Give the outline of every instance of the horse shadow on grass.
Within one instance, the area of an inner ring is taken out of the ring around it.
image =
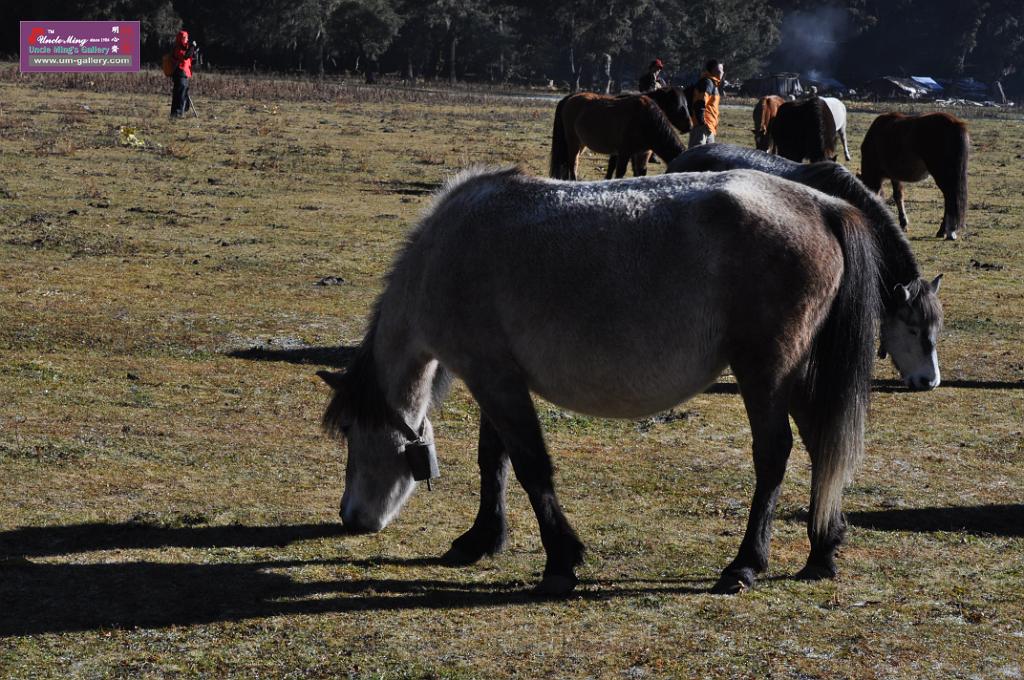
[[[203,563],[208,554],[189,562],[123,561],[99,561],[92,557],[76,563],[56,562],[46,558],[109,550],[172,548],[212,549],[283,547],[295,542],[327,538],[344,540],[345,531],[339,524],[312,524],[285,526],[155,527],[128,523],[19,528],[0,533],[0,637],[105,629],[154,628],[280,616],[373,611],[460,609],[534,604],[537,600],[522,581],[473,583],[453,569],[451,580],[432,578],[399,579],[371,577],[366,572],[381,566],[420,567],[442,566],[439,558],[384,558],[363,560],[340,557],[255,560],[243,562]],[[653,594],[706,594],[714,579],[684,578],[653,581],[636,580],[583,581],[574,599],[597,600]],[[331,573],[328,580],[299,580],[293,577],[293,570]]]
[[[234,358],[255,361],[281,362],[304,365],[321,365],[339,369],[346,368],[357,352],[358,347],[341,345],[323,347],[313,346],[297,348],[279,349],[258,346],[245,349],[236,349],[225,352],[225,355]]]
[[[980,380],[959,379],[957,380],[943,380],[938,389],[974,389],[997,390],[1024,390],[1024,380],[1010,381]],[[901,380],[889,379],[873,379],[872,384],[872,392],[879,393],[894,393],[910,391]],[[726,394],[739,395],[739,386],[734,382],[715,382],[705,390],[705,394]]]
[[[851,525],[871,530],[927,533],[938,532],[960,532],[983,536],[1024,537],[1024,505],[1007,504],[957,507],[904,508],[847,513],[847,520]]]

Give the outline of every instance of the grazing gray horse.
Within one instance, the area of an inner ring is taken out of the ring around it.
[[[445,557],[451,563],[469,563],[501,550],[506,543],[505,492],[510,464],[533,505],[547,559],[538,593],[561,596],[573,590],[584,549],[555,496],[552,467],[530,392],[568,409],[600,417],[635,418],[667,409],[703,391],[730,365],[740,388],[752,430],[756,483],[747,529],[736,559],[723,572],[714,591],[729,594],[750,586],[767,566],[772,517],[792,443],[789,415],[793,414],[812,460],[810,555],[801,577],[822,578],[835,574],[834,554],[846,531],[840,510],[842,489],[862,451],[876,328],[881,310],[878,280],[884,268],[875,227],[860,209],[802,185],[755,171],[672,175],[606,182],[581,183],[532,178],[514,170],[466,172],[447,184],[396,259],[357,354],[346,371],[318,373],[334,390],[323,420],[326,430],[347,440],[348,458],[340,516],[352,530],[378,531],[389,524],[412,493],[424,452],[433,453],[433,429],[427,416],[453,375],[462,379],[481,408],[478,456],[481,480],[480,507],[473,526],[455,541]],[[906,305],[895,315],[881,314],[882,332],[903,350],[893,358],[913,389],[930,389],[939,383],[934,350],[918,340],[935,335],[939,305],[929,284],[916,279],[905,281]]]

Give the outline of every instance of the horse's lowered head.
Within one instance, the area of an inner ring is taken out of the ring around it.
[[[316,373],[333,389],[332,399],[323,417],[323,426],[330,434],[346,440],[348,452],[345,476],[345,486],[340,505],[340,515],[345,526],[355,532],[376,532],[388,525],[397,515],[413,492],[416,480],[427,480],[438,475],[432,425],[424,414],[420,422],[410,423],[398,412],[390,407],[372,380],[368,381],[355,368],[345,372],[320,371]]]
[[[879,357],[890,355],[906,386],[913,391],[932,390],[940,384],[940,373],[936,348],[937,337],[943,321],[942,307],[937,295],[942,278],[941,274],[930,282],[924,279],[917,279],[905,285],[896,285],[886,306],[882,319]]]

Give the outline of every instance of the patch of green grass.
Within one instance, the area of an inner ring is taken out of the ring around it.
[[[446,175],[470,163],[521,163],[530,173],[545,173],[553,104],[454,91],[441,96],[330,84],[206,76],[201,119],[167,120],[163,77],[117,80],[19,78],[0,68],[0,225],[0,675],[10,677],[326,677],[382,678],[603,677],[1019,677],[1024,573],[1023,439],[1024,199],[1019,186],[1024,126],[1019,120],[972,118],[971,209],[961,242],[933,240],[942,212],[941,196],[931,180],[908,187],[911,242],[926,274],[942,273],[947,330],[938,344],[945,386],[927,394],[875,392],[866,459],[845,499],[852,525],[836,581],[803,584],[789,579],[805,561],[809,468],[801,445],[795,445],[776,523],[770,572],[754,591],[729,599],[705,593],[739,545],[753,484],[749,428],[738,394],[703,394],[671,413],[630,423],[582,417],[538,401],[565,509],[589,549],[578,594],[563,602],[538,601],[525,594],[544,564],[530,503],[514,483],[509,495],[510,544],[506,554],[460,570],[431,562],[470,524],[477,508],[477,408],[460,385],[434,417],[444,475],[431,494],[420,490],[394,525],[376,535],[346,535],[336,525],[345,453],[318,430],[326,393],[306,349],[354,346],[395,251]],[[725,108],[720,140],[751,145],[747,110]],[[853,170],[874,111],[859,107],[849,117]],[[118,129],[133,126],[147,145],[130,149],[117,143]],[[603,178],[605,158],[586,155],[582,176]],[[876,378],[894,379],[892,366],[878,361]],[[74,89],[38,99],[55,81]],[[233,351],[266,349],[262,362]],[[344,280],[337,286],[314,285],[328,275]]]

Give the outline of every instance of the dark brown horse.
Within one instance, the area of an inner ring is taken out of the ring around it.
[[[787,102],[780,106],[776,115],[770,126],[770,134],[780,156],[798,162],[808,159],[812,162],[828,160],[835,161],[837,156],[835,146],[837,132],[835,122],[827,104],[819,96],[804,100]]]
[[[770,126],[780,107],[787,101],[778,95],[769,95],[761,98],[755,106],[753,112],[753,117],[755,145],[758,150],[769,152],[774,152],[774,144],[770,131]]]
[[[936,236],[954,240],[964,223],[967,200],[967,174],[970,140],[965,122],[949,114],[940,112],[923,115],[906,115],[898,113],[889,113],[878,116],[869,128],[861,147],[862,165],[860,179],[871,189],[879,193],[884,179],[890,179],[901,226],[906,229],[908,222],[905,209],[902,182],[914,182],[922,180],[930,174],[934,179],[944,198],[944,216]]]
[[[685,149],[674,128],[687,133],[691,126],[685,95],[677,88],[667,88],[640,95],[614,97],[589,93],[579,93],[565,97],[557,104],[552,136],[550,176],[559,179],[578,179],[578,158],[584,147],[610,156],[606,177],[624,177],[628,163],[632,159],[634,176],[646,175],[646,163],[652,150],[667,163]]]

